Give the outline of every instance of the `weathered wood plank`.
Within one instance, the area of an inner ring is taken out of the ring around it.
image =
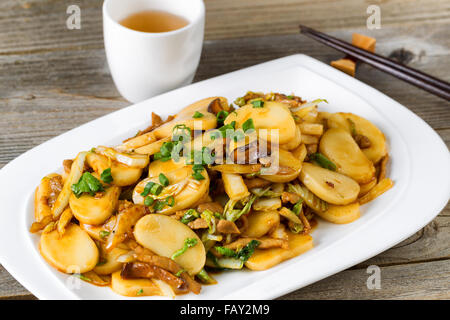
[[[450,260],[442,260],[423,263],[418,263],[381,267],[381,289],[368,289],[366,284],[369,276],[365,268],[347,270],[332,276],[306,287],[293,292],[280,298],[281,299],[389,299],[450,299]],[[31,299],[35,297],[31,294],[17,282],[0,266],[0,299],[10,298],[17,299]]]
[[[102,48],[89,50],[47,52],[18,56],[14,55],[0,56],[0,164],[4,164],[28,149],[52,137],[88,121],[129,104],[117,92],[110,77]],[[326,62],[338,58],[340,54],[301,36],[291,35],[274,37],[219,41],[206,41],[200,66],[195,80],[200,80],[287,55],[302,52]],[[357,73],[357,78],[389,95],[415,112],[436,129],[449,127],[450,121],[449,103],[415,88],[368,66],[361,65]],[[413,32],[403,41],[389,43],[393,31],[385,31],[385,37],[379,37],[381,43],[379,51],[387,55],[403,47],[411,53],[411,60],[409,64],[446,79],[450,76],[447,72],[449,40],[445,35],[446,28],[442,26],[428,30],[429,38],[423,39],[421,35],[424,31]],[[336,32],[343,38],[350,36],[350,32]],[[434,47],[428,52],[426,47]]]
[[[82,30],[66,30],[65,25],[67,1],[39,0],[25,1],[3,0],[0,7],[0,168],[15,157],[36,145],[81,124],[129,104],[117,92],[110,77],[103,51],[101,28],[101,0],[77,0],[82,10]],[[450,2],[443,0],[421,0],[381,2],[383,29],[368,32],[365,28],[365,9],[368,4],[357,0],[346,1],[345,6],[330,0],[315,1],[311,0],[256,0],[251,2],[208,0],[206,38],[215,39],[296,33],[298,22],[327,31],[338,37],[349,39],[352,32],[361,32],[378,38],[377,52],[387,56],[403,51],[404,62],[438,77],[450,80],[449,69],[450,40],[448,33],[450,18]],[[438,217],[422,230],[393,248],[348,270],[293,293],[283,298],[353,298],[449,298],[448,266],[449,250],[450,204]],[[206,42],[200,66],[195,81],[201,80],[290,54],[305,53],[327,63],[340,57],[340,53],[297,35],[288,35]],[[357,78],[387,94],[414,111],[432,126],[450,147],[450,115],[448,103],[367,66],[359,66]],[[0,298],[30,298],[33,297],[0,266]],[[365,289],[365,268],[373,263],[382,267],[382,290],[369,291]]]
[[[369,4],[378,4],[381,9],[382,28],[405,26],[416,28],[429,24],[433,25],[450,22],[450,6],[447,0],[399,0],[366,2],[358,0],[346,0],[345,3],[332,0],[255,0],[251,1],[231,0],[207,0],[205,4],[207,9],[205,38],[209,40],[287,34],[294,34],[298,32],[298,24],[302,23],[326,31],[354,28],[365,28],[368,15],[366,11]],[[75,2],[68,0],[59,1],[49,0],[3,0],[0,4],[0,54],[51,51],[65,49],[76,49],[103,48],[101,10],[102,0],[79,0]],[[81,30],[67,30],[66,25],[66,7],[75,3],[81,7]]]
[[[367,280],[370,274],[366,273],[366,268],[354,270],[347,270],[282,297],[280,299],[349,299],[353,300],[364,299],[450,299],[450,260],[444,260],[431,262],[383,267],[381,267],[381,289],[373,289],[371,290],[367,288]]]

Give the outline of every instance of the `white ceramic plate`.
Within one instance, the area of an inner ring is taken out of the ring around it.
[[[212,286],[204,286],[200,295],[186,295],[178,298],[213,299],[268,299],[277,297],[331,275],[365,260],[393,246],[422,228],[440,212],[448,201],[450,193],[450,157],[448,149],[440,138],[426,123],[403,106],[369,86],[308,56],[295,55],[262,64],[187,86],[123,109],[88,123],[50,140],[20,156],[0,170],[0,262],[19,282],[40,299],[121,299],[109,288],[101,288],[82,282],[81,287],[73,290],[67,275],[60,273],[48,265],[39,254],[37,246],[38,236],[27,232],[33,220],[33,192],[45,174],[61,170],[61,164],[64,159],[73,158],[77,152],[99,145],[115,145],[148,125],[152,110],[163,116],[175,113],[183,107],[196,100],[210,96],[220,95],[232,100],[250,90],[255,91],[293,93],[307,99],[325,98],[330,103],[319,106],[322,110],[334,112],[343,111],[356,113],[375,123],[386,135],[392,161],[387,175],[396,182],[393,188],[374,201],[362,207],[362,217],[349,225],[334,225],[321,220],[317,229],[313,232],[314,248],[306,253],[283,263],[269,270],[256,272],[244,271],[225,272],[216,277],[220,284]],[[141,297],[153,299],[158,297]]]

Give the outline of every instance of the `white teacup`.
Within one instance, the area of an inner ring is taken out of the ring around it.
[[[112,76],[118,90],[123,97],[132,102],[138,102],[159,94],[191,83],[194,77],[200,59],[204,33],[205,8],[202,0],[105,0],[103,6],[103,19],[104,41],[107,59]],[[189,22],[185,27],[172,31],[160,33],[151,33],[136,31],[122,26],[119,22],[131,14],[147,10],[155,10],[168,12],[183,17]]]

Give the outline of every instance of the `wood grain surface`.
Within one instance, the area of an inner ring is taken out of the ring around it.
[[[40,0],[28,1],[4,0],[0,2],[0,168],[25,151],[55,136],[89,121],[130,104],[119,95],[111,79],[104,54],[102,38],[101,0],[78,0],[82,16],[82,30],[67,30],[65,26],[66,10],[71,1]],[[341,54],[297,34],[297,26],[300,22],[349,41],[354,31],[377,37],[377,52],[398,59],[411,66],[450,82],[450,2],[438,0],[345,1],[281,0],[224,1],[206,0],[207,13],[206,36],[201,62],[194,81],[198,81],[273,59],[297,53],[307,54],[326,63],[339,58]],[[450,204],[427,226],[408,239],[381,254],[347,270],[285,296],[281,299],[450,299]],[[393,98],[413,111],[437,131],[449,148],[450,144],[450,104],[445,101],[365,65],[360,65],[355,77]],[[0,266],[0,298],[29,299],[34,297]],[[369,4],[379,4],[382,11],[382,29],[370,31],[365,28],[366,9]],[[374,264],[381,268],[382,281],[380,290],[368,290],[366,267]]]

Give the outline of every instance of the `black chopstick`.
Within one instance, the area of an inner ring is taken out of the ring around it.
[[[305,35],[346,54],[385,72],[445,99],[450,101],[450,84],[444,81],[412,68],[377,54],[369,52],[365,50],[352,45],[346,42],[320,32],[300,24],[300,32]]]

